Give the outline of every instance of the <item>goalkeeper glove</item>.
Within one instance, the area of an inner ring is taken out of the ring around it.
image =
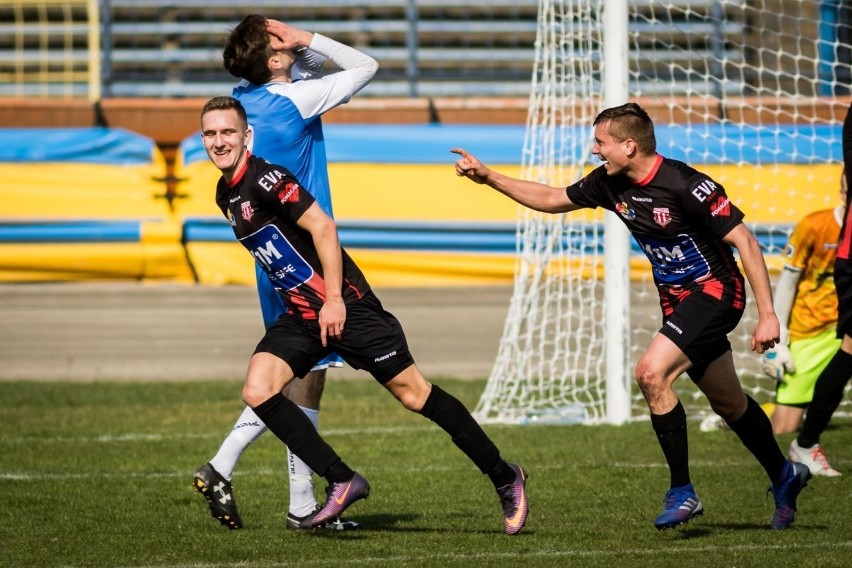
[[[763,355],[763,369],[765,374],[777,382],[784,382],[785,374],[790,374],[795,373],[795,369],[792,357],[787,345],[783,343],[780,343],[773,348],[766,351]]]

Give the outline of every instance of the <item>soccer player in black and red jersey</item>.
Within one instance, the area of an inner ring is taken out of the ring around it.
[[[845,211],[834,266],[834,281],[838,299],[837,339],[841,339],[840,347],[815,382],[813,397],[796,440],[792,441],[789,453],[790,458],[803,463],[815,471],[819,471],[823,466],[825,458],[819,443],[821,435],[828,425],[834,412],[842,401],[846,385],[852,377],[852,218],[852,193],[847,191]],[[842,145],[845,173],[847,177],[847,187],[852,175],[852,106],[850,106],[844,121],[842,132]]]
[[[737,325],[745,308],[744,280],[730,248],[736,246],[758,305],[759,318],[751,340],[751,349],[761,354],[779,340],[780,326],[773,308],[768,272],[756,238],[742,222],[743,216],[726,195],[723,187],[689,165],[658,155],[653,123],[646,111],[634,102],[602,111],[595,119],[595,143],[592,150],[604,163],[580,181],[566,188],[511,178],[490,169],[460,147],[451,150],[462,157],[456,162],[456,174],[493,188],[525,206],[542,212],[559,213],[599,206],[618,213],[651,262],[663,314],[663,325],[635,367],[636,379],[650,410],[652,425],[670,469],[671,481],[662,513],[654,519],[657,530],[672,528],[704,513],[703,506],[690,480],[685,411],[671,385],[685,371],[707,397],[714,411],[723,417],[768,474],[776,505],[771,524],[774,529],[783,529],[793,522],[797,497],[811,476],[807,468],[787,461],[774,438],[770,421],[758,404],[743,392],[734,367],[728,335]]]
[[[201,116],[202,140],[209,158],[223,174],[217,185],[216,202],[232,226],[235,234],[293,308],[267,329],[249,363],[242,397],[273,433],[329,484],[326,503],[306,522],[316,527],[336,517],[354,501],[368,496],[370,487],[366,479],[349,468],[322,438],[299,407],[282,395],[282,389],[295,378],[304,376],[316,361],[333,350],[354,368],[368,371],[409,410],[422,414],[443,428],[456,444],[495,485],[503,510],[503,532],[517,535],[524,525],[529,511],[525,492],[526,474],[519,466],[503,461],[496,446],[459,401],[425,379],[415,365],[400,324],[393,315],[385,311],[358,267],[340,245],[335,224],[288,170],[252,155],[247,148],[251,137],[244,107],[233,97],[214,97],[204,105]]]

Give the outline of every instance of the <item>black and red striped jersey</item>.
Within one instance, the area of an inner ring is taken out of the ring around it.
[[[250,155],[245,164],[230,183],[221,177],[217,185],[216,202],[231,225],[238,240],[249,251],[293,311],[304,319],[316,319],[326,297],[322,266],[310,233],[296,225],[299,218],[316,201],[286,168],[269,163],[258,157]],[[343,300],[347,303],[361,297],[371,289],[362,272],[343,249]]]
[[[599,206],[617,213],[651,263],[655,283],[659,291],[664,313],[668,313],[674,303],[697,288],[738,308],[745,305],[744,279],[735,261],[731,247],[722,240],[725,235],[742,222],[744,215],[729,199],[723,187],[708,176],[681,162],[658,155],[653,170],[643,181],[635,183],[624,175],[608,175],[603,167],[597,168],[578,182],[566,188],[569,199],[577,205],[594,208]]]

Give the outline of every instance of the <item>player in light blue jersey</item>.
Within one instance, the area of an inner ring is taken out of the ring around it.
[[[374,59],[337,41],[258,15],[249,15],[232,31],[223,51],[224,67],[240,80],[231,93],[245,106],[252,134],[251,153],[289,169],[329,216],[333,216],[325,145],[321,118],[324,113],[347,102],[375,76],[379,66]],[[236,463],[244,450],[265,431],[266,426],[248,405],[215,456],[195,473],[194,487],[206,497],[212,513],[222,524],[232,529],[242,527],[230,483]],[[290,499],[287,528],[300,528],[309,524],[304,521],[318,509],[310,468],[287,449],[290,480]],[[342,359],[336,353],[319,362],[302,380],[290,382],[284,391],[285,395],[299,406],[316,427],[327,367],[342,367]],[[264,271],[256,265],[257,287],[264,324],[268,329],[288,308]],[[323,526],[334,530],[357,528],[357,523],[336,520]],[[319,71],[326,60],[331,60],[341,71],[322,76]]]

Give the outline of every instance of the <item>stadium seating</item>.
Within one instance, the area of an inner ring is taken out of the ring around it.
[[[212,0],[111,0],[102,12],[103,83],[102,94],[106,97],[205,97],[228,92],[232,79],[221,66],[221,46],[229,30],[247,14],[259,12],[332,37],[370,53],[382,64],[378,77],[364,90],[364,96],[389,97],[413,97],[528,96],[538,28],[538,0],[471,0],[464,2],[445,0],[313,0],[292,0],[287,2]],[[631,46],[642,49],[642,59],[633,58],[633,72],[644,93],[652,95],[661,82],[682,82],[685,92],[691,75],[706,73],[710,54],[723,55],[730,66],[736,66],[744,60],[742,36],[747,31],[741,6],[744,0],[729,0],[722,4],[709,0],[671,0],[664,16],[652,0],[631,0],[636,16],[630,23]],[[24,64],[35,70],[39,61],[65,61],[81,71],[89,59],[84,2],[66,9],[67,13],[84,11],[69,23],[67,15],[55,21],[26,20],[17,22],[0,7],[0,69],[12,69]],[[40,87],[16,81],[0,83],[0,95],[38,94]],[[20,51],[20,45],[49,46],[44,54],[35,49]],[[743,86],[732,82],[725,89],[739,90]],[[662,44],[678,46],[675,50],[658,48]]]

